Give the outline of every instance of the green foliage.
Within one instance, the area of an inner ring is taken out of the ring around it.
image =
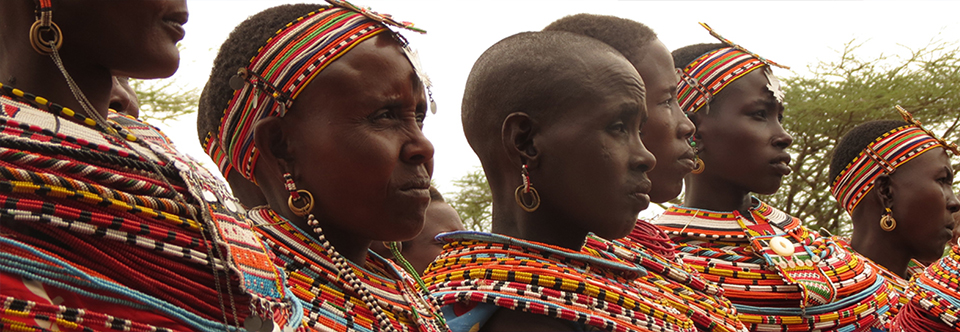
[[[489,232],[492,227],[492,197],[490,188],[485,175],[482,169],[477,169],[468,173],[458,180],[453,181],[453,185],[459,188],[457,192],[446,194],[456,198],[448,201],[453,208],[457,211],[466,229],[471,230]]]
[[[762,198],[773,205],[801,219],[812,229],[823,228],[834,234],[848,235],[852,228],[849,217],[830,194],[829,163],[835,145],[846,132],[862,122],[879,119],[902,119],[893,107],[898,104],[909,111],[929,129],[942,134],[949,141],[957,141],[960,135],[957,128],[960,123],[960,49],[953,43],[931,42],[928,46],[910,51],[908,56],[891,58],[882,55],[867,60],[855,54],[860,45],[852,41],[845,45],[838,61],[822,61],[809,67],[811,75],[807,77],[794,77],[785,79],[785,129],[793,135],[794,141],[789,151],[793,157],[792,167],[794,172],[786,178],[778,193]]]
[[[185,89],[173,79],[147,80],[130,79],[130,85],[134,90],[138,96],[140,107],[140,118],[149,122],[161,122],[175,119],[183,115],[190,114],[196,112],[199,99],[199,91],[196,89]]]

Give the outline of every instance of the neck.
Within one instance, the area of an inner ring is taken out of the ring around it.
[[[749,191],[738,188],[722,181],[716,181],[702,175],[691,175],[686,176],[685,182],[686,188],[683,205],[687,207],[698,209],[703,209],[715,211],[738,211],[743,215],[749,215],[748,211],[753,205],[752,199]]]
[[[330,222],[325,222],[318,217],[323,234],[325,238],[328,242],[341,256],[359,266],[363,266],[366,261],[368,249],[373,240],[358,240],[351,234],[338,229],[332,226]],[[318,240],[318,235],[314,230],[314,226],[308,225],[307,221],[307,217],[301,217],[294,214],[287,209],[283,208],[276,208],[276,205],[272,204],[269,206],[273,211],[279,214],[313,238]]]
[[[865,209],[857,209],[853,217],[854,231],[851,238],[851,247],[858,253],[903,278],[907,278],[906,272],[911,256],[903,247],[892,242],[884,236],[888,233],[876,227],[867,227],[869,222],[878,223],[881,217],[879,213],[867,213]]]
[[[553,216],[542,204],[539,209],[533,212],[526,212],[518,206],[514,197],[514,190],[499,190],[493,189],[493,195],[492,232],[526,240],[549,244],[576,251],[580,250],[588,233],[584,230],[573,229],[573,222],[566,222],[565,216]],[[505,193],[509,191],[509,195]]]
[[[27,30],[19,28],[25,25],[28,29],[32,21],[32,14],[28,14],[29,22],[17,15],[11,15],[17,19],[3,27],[11,29],[0,37],[0,82],[47,99],[53,102],[72,109],[76,112],[91,117],[74,96],[63,75],[50,56],[37,53],[30,45]],[[112,84],[112,73],[107,69],[70,56],[69,52],[62,49],[60,53],[63,64],[83,93],[101,116],[106,117]],[[1,17],[5,20],[10,17]]]

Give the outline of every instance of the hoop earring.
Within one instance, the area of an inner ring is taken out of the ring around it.
[[[896,220],[892,216],[892,212],[890,208],[885,208],[885,212],[880,219],[880,224],[881,228],[885,231],[893,231],[897,225]]]
[[[29,40],[34,50],[40,54],[45,55],[51,54],[55,50],[59,50],[63,42],[61,30],[56,23],[52,22],[52,10],[50,1],[40,1],[40,8],[38,8],[39,16],[29,30]],[[53,34],[49,40],[44,40],[44,34],[48,33]]]
[[[290,192],[290,196],[288,198],[288,206],[295,215],[302,217],[310,214],[314,206],[314,199],[311,192],[304,190],[298,190],[292,178],[291,174],[287,172],[283,174],[286,189]]]
[[[691,146],[694,150],[694,158],[695,166],[691,173],[694,174],[701,174],[705,168],[705,164],[699,156],[700,148],[696,146],[698,145],[695,139],[692,136],[689,141]]]
[[[534,212],[540,207],[540,198],[538,193],[530,180],[527,166],[525,163],[522,167],[521,174],[523,184],[517,187],[515,194],[516,202],[525,212]],[[531,196],[530,203],[525,202],[523,195],[527,195]]]

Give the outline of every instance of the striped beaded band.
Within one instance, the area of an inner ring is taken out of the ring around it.
[[[908,124],[894,129],[882,135],[869,145],[841,171],[834,181],[831,187],[831,193],[850,215],[862,199],[873,187],[877,177],[882,174],[892,174],[899,166],[928,151],[938,147],[942,147],[957,154],[956,145],[947,143],[921,127],[919,123],[907,112],[897,105],[898,110]]]
[[[701,56],[684,67],[682,70],[678,69],[681,78],[678,83],[678,101],[684,113],[695,113],[710,102],[717,93],[737,79],[759,68],[766,66],[776,66],[789,69],[749,51],[714,32],[706,23],[700,23],[713,36],[730,46],[709,52]],[[770,82],[768,86],[780,102],[782,100],[782,93],[779,88],[779,83],[768,69],[767,76]]]
[[[288,24],[266,43],[251,60],[250,65],[240,70],[251,77],[244,77],[243,87],[236,90],[226,109],[216,136],[208,139],[205,148],[208,155],[220,157],[216,161],[226,176],[231,164],[234,170],[254,182],[253,173],[259,154],[253,143],[253,124],[260,119],[272,116],[282,117],[293,104],[299,93],[327,66],[361,42],[384,31],[390,31],[385,24],[421,32],[409,23],[395,21],[388,15],[381,15],[369,10],[351,5],[345,1],[330,1],[339,7],[320,8]],[[403,37],[396,33],[397,38],[404,44]]]

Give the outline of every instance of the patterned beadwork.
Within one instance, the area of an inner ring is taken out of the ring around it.
[[[749,219],[736,212],[704,211],[680,207],[672,207],[653,223],[672,236],[685,263],[700,272],[702,277],[723,287],[725,295],[738,310],[740,320],[752,330],[803,331],[815,329],[844,331],[871,328],[886,329],[890,315],[889,311],[899,300],[899,295],[885,278],[880,277],[874,266],[852,251],[846,242],[836,237],[824,237],[801,226],[798,220],[756,199]],[[787,257],[779,255],[770,247],[774,237],[781,237],[793,246],[793,253]]]
[[[891,331],[960,331],[960,246],[953,246],[946,256],[926,268],[923,272],[914,274],[905,293],[909,301],[901,310],[901,314],[896,317],[892,325]]]

